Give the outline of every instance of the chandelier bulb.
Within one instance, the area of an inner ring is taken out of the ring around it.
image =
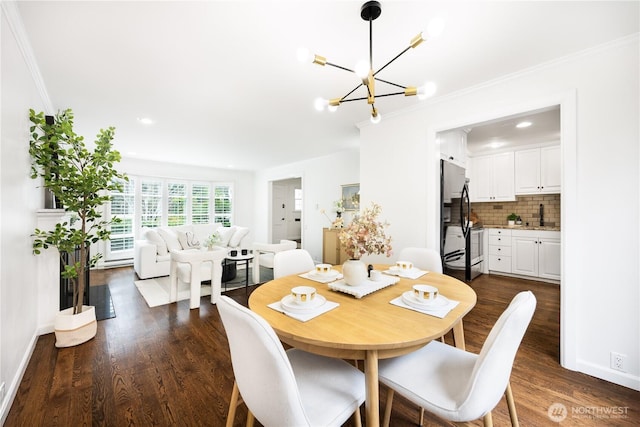
[[[325,107],[327,107],[329,103],[328,100],[324,99],[325,98],[317,97],[314,102],[314,106],[317,111],[323,111]]]
[[[417,88],[417,95],[418,99],[423,100],[430,97],[434,95],[437,89],[436,85],[432,82],[428,82],[424,84],[424,85]]]
[[[429,21],[427,28],[426,35],[430,38],[436,38],[440,36],[443,32],[445,27],[445,17],[442,15],[438,15]]]
[[[298,48],[297,51],[297,58],[299,62],[306,63],[313,62],[314,57],[313,56],[307,48]]]
[[[363,60],[361,60],[356,63],[354,70],[356,74],[360,79],[364,80],[368,79],[370,68],[368,62]]]
[[[381,120],[382,116],[376,111],[374,114],[373,112],[370,118],[371,123],[376,124],[378,124]]]

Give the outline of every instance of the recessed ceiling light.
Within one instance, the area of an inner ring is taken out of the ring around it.
[[[495,141],[485,145],[486,147],[494,149],[500,148],[506,144],[505,142],[499,142]]]
[[[146,125],[150,125],[155,123],[155,121],[150,118],[146,117],[141,117],[143,118],[138,117],[137,120],[142,124]]]
[[[515,126],[518,128],[524,128],[528,127],[532,125],[532,123],[528,121],[524,121],[519,123]]]

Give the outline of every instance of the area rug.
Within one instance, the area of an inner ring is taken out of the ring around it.
[[[143,280],[138,280],[134,282],[136,287],[147,303],[149,307],[155,307],[168,304],[170,303],[170,280],[169,275],[165,277],[161,277]],[[178,301],[190,299],[190,285],[179,281],[177,299]],[[201,285],[201,296],[206,296],[211,295],[211,287],[208,283],[204,285]]]

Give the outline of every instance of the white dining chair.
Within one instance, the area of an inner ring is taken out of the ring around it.
[[[359,408],[365,400],[365,385],[364,374],[343,360],[316,355],[297,349],[285,350],[271,326],[260,316],[226,296],[222,296],[217,305],[228,339],[235,381],[226,426],[233,425],[239,393],[249,410],[248,425],[252,424],[254,416],[264,427],[297,426],[340,426],[354,413],[356,417],[356,425],[361,425]]]
[[[309,252],[303,249],[295,249],[276,253],[273,260],[273,273],[274,279],[289,275],[309,272],[315,268],[315,264]]]
[[[428,248],[408,247],[400,251],[398,260],[409,261],[413,263],[414,267],[423,270],[439,273],[443,273],[442,261],[440,255],[436,250]]]
[[[450,346],[439,341],[433,341],[421,349],[409,354],[392,359],[380,360],[379,365],[379,381],[389,387],[383,425],[388,427],[392,406],[394,390],[415,404],[446,420],[456,422],[467,422],[482,418],[486,427],[492,426],[491,412],[500,400],[502,393],[506,395],[512,426],[518,426],[518,420],[509,380],[516,353],[536,307],[536,299],[532,292],[527,291],[518,293],[493,327],[478,355]]]

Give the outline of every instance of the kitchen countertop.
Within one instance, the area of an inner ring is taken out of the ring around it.
[[[562,230],[557,226],[551,226],[519,225],[510,226],[506,225],[494,225],[484,224],[483,226],[484,228],[505,229],[529,230],[557,231]]]

